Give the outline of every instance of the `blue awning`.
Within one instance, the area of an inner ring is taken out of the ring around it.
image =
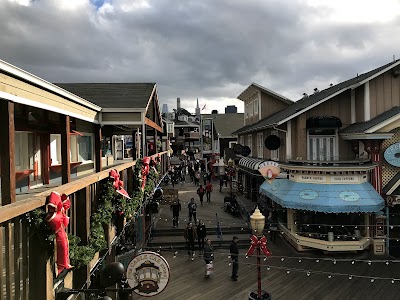
[[[377,212],[384,208],[385,203],[383,199],[377,192],[369,182],[358,184],[322,184],[302,183],[296,182],[286,179],[276,179],[271,184],[266,181],[260,186],[260,193],[270,198],[277,203],[284,207],[288,208],[305,210],[332,213],[367,212]]]

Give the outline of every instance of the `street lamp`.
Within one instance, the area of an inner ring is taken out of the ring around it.
[[[271,295],[261,289],[261,265],[260,261],[261,251],[267,256],[271,255],[267,247],[267,240],[263,233],[264,228],[265,224],[265,216],[262,215],[260,211],[257,206],[254,212],[250,217],[250,222],[253,235],[251,238],[251,245],[249,249],[246,254],[246,256],[251,256],[256,248],[257,250],[257,274],[258,286],[257,293],[251,292],[249,296],[249,300],[271,300]]]

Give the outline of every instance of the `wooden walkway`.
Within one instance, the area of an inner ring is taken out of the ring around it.
[[[393,262],[386,264],[385,257],[374,257],[369,251],[355,254],[335,254],[327,255],[317,252],[298,253],[279,235],[276,244],[267,244],[273,255],[265,261],[261,259],[262,281],[262,288],[271,293],[273,299],[317,299],[399,299],[400,280],[392,282],[392,278],[400,278],[399,263]],[[171,251],[162,248],[160,254],[166,258],[170,265],[171,275],[169,284],[162,293],[151,298],[157,300],[178,300],[248,299],[249,292],[257,290],[257,274],[255,257],[245,258],[245,249],[240,250],[240,265],[238,282],[230,280],[231,272],[227,249],[219,249],[215,251],[214,275],[208,279],[204,277],[205,263],[201,257],[196,256],[193,261],[189,260],[185,250]],[[224,226],[230,226],[247,225],[244,221],[233,217],[222,211],[223,197],[229,194],[227,190],[220,193],[216,185],[210,203],[198,208],[198,217],[205,220],[207,226],[215,226],[215,212]],[[187,220],[187,203],[193,196],[199,204],[196,188],[191,184],[175,185],[178,190],[182,205],[182,210],[180,228],[184,228]],[[161,228],[172,229],[172,213],[167,205],[163,205],[157,220],[157,229]],[[242,200],[250,209],[254,205],[248,200]],[[139,299],[139,295],[133,294],[132,299]],[[368,277],[358,279],[355,275]],[[230,240],[232,236],[222,237]],[[347,274],[352,274],[351,280]],[[367,264],[370,259],[372,264]]]

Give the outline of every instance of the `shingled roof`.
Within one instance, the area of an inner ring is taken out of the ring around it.
[[[347,127],[340,130],[339,133],[363,133],[377,125],[384,122],[389,119],[399,114],[400,114],[400,106],[396,106],[391,109],[377,116],[370,120],[365,122],[355,123],[348,126]]]
[[[203,119],[208,118],[214,118],[214,124],[216,131],[220,134],[220,138],[226,138],[235,137],[235,136],[232,132],[242,127],[244,123],[244,113],[226,113],[224,114],[203,114],[201,115]]]
[[[353,78],[330,87],[303,98],[274,114],[259,121],[258,122],[241,128],[233,133],[240,134],[247,133],[256,131],[271,127],[280,125],[310,109],[351,88],[355,87],[362,84],[366,81],[371,79],[388,70],[400,64],[400,60],[397,60],[363,74],[361,74]]]
[[[156,84],[154,83],[54,83],[58,86],[78,96],[103,108],[132,108],[145,109],[149,101]]]

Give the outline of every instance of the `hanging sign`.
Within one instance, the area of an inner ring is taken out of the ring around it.
[[[395,143],[387,148],[384,153],[384,157],[387,162],[391,165],[398,167],[400,167],[400,143]]]
[[[273,161],[265,161],[259,165],[259,169],[258,170],[262,175],[267,182],[271,183],[280,173],[280,171],[279,164]]]
[[[170,276],[170,269],[167,261],[160,255],[154,252],[146,251],[141,253],[132,259],[127,268],[126,274],[128,283],[135,293],[141,296],[152,297],[162,292],[168,284]]]

